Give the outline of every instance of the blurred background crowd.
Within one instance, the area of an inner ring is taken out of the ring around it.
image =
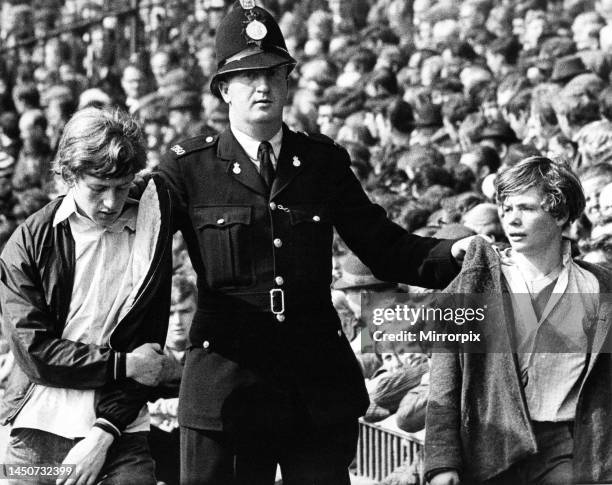
[[[283,119],[294,130],[325,134],[349,150],[355,172],[373,199],[398,223],[416,234],[449,238],[484,233],[503,245],[504,238],[493,197],[496,172],[526,157],[539,154],[565,159],[580,176],[588,202],[584,215],[568,232],[576,253],[588,261],[612,265],[612,0],[267,0],[262,4],[276,15],[291,52],[299,62],[290,79],[290,96]],[[90,105],[123,107],[140,120],[146,137],[149,171],[155,168],[167,147],[180,138],[218,133],[229,124],[226,106],[209,93],[209,81],[216,68],[214,40],[216,27],[232,4],[231,0],[4,0],[0,12],[0,248],[23,219],[67,189],[49,168],[64,124],[77,109]],[[391,419],[407,432],[422,429],[428,382],[427,359],[415,352],[374,354],[360,355],[373,403],[366,420]],[[348,337],[355,338],[363,326],[356,296],[363,290],[387,289],[338,240],[335,246],[334,299]],[[176,292],[193,298],[192,273],[183,243],[178,236],[175,243]],[[175,430],[174,406],[157,405],[163,429]],[[9,355],[0,364],[0,378],[6,378]],[[177,331],[186,333],[188,324],[181,322]],[[404,291],[418,292],[422,290],[405,286]]]

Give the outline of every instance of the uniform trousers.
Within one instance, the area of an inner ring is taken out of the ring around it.
[[[310,426],[297,426],[293,429],[260,430],[260,432],[237,440],[229,433],[221,431],[212,431],[181,427],[181,485],[274,485],[277,463],[281,469],[283,485],[350,485],[348,468],[355,456],[358,433],[358,424],[356,419],[351,421],[322,427]]]

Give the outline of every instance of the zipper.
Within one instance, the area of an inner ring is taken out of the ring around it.
[[[17,407],[13,410],[9,416],[4,419],[2,425],[6,425],[12,422],[17,415],[22,409],[25,405],[31,396],[33,392],[34,388],[34,384],[30,382],[28,389],[22,398]]]

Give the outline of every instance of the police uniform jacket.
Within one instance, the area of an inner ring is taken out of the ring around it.
[[[413,236],[387,219],[384,209],[370,202],[350,168],[348,153],[327,137],[295,133],[283,125],[283,142],[270,194],[258,172],[229,129],[218,136],[191,138],[172,147],[159,169],[175,193],[176,225],[182,230],[198,280],[198,307],[190,332],[191,348],[187,355],[180,395],[179,424],[198,429],[225,429],[231,416],[266,412],[275,420],[288,400],[302,409],[316,423],[334,423],[362,416],[369,404],[362,374],[330,300],[333,228],[378,278],[436,288],[444,288],[459,271],[450,253],[451,242]]]

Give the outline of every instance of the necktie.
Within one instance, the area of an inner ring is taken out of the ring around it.
[[[257,157],[260,164],[260,174],[262,178],[266,184],[270,189],[275,176],[274,169],[271,158],[271,152],[272,148],[269,142],[264,141],[259,144]]]

